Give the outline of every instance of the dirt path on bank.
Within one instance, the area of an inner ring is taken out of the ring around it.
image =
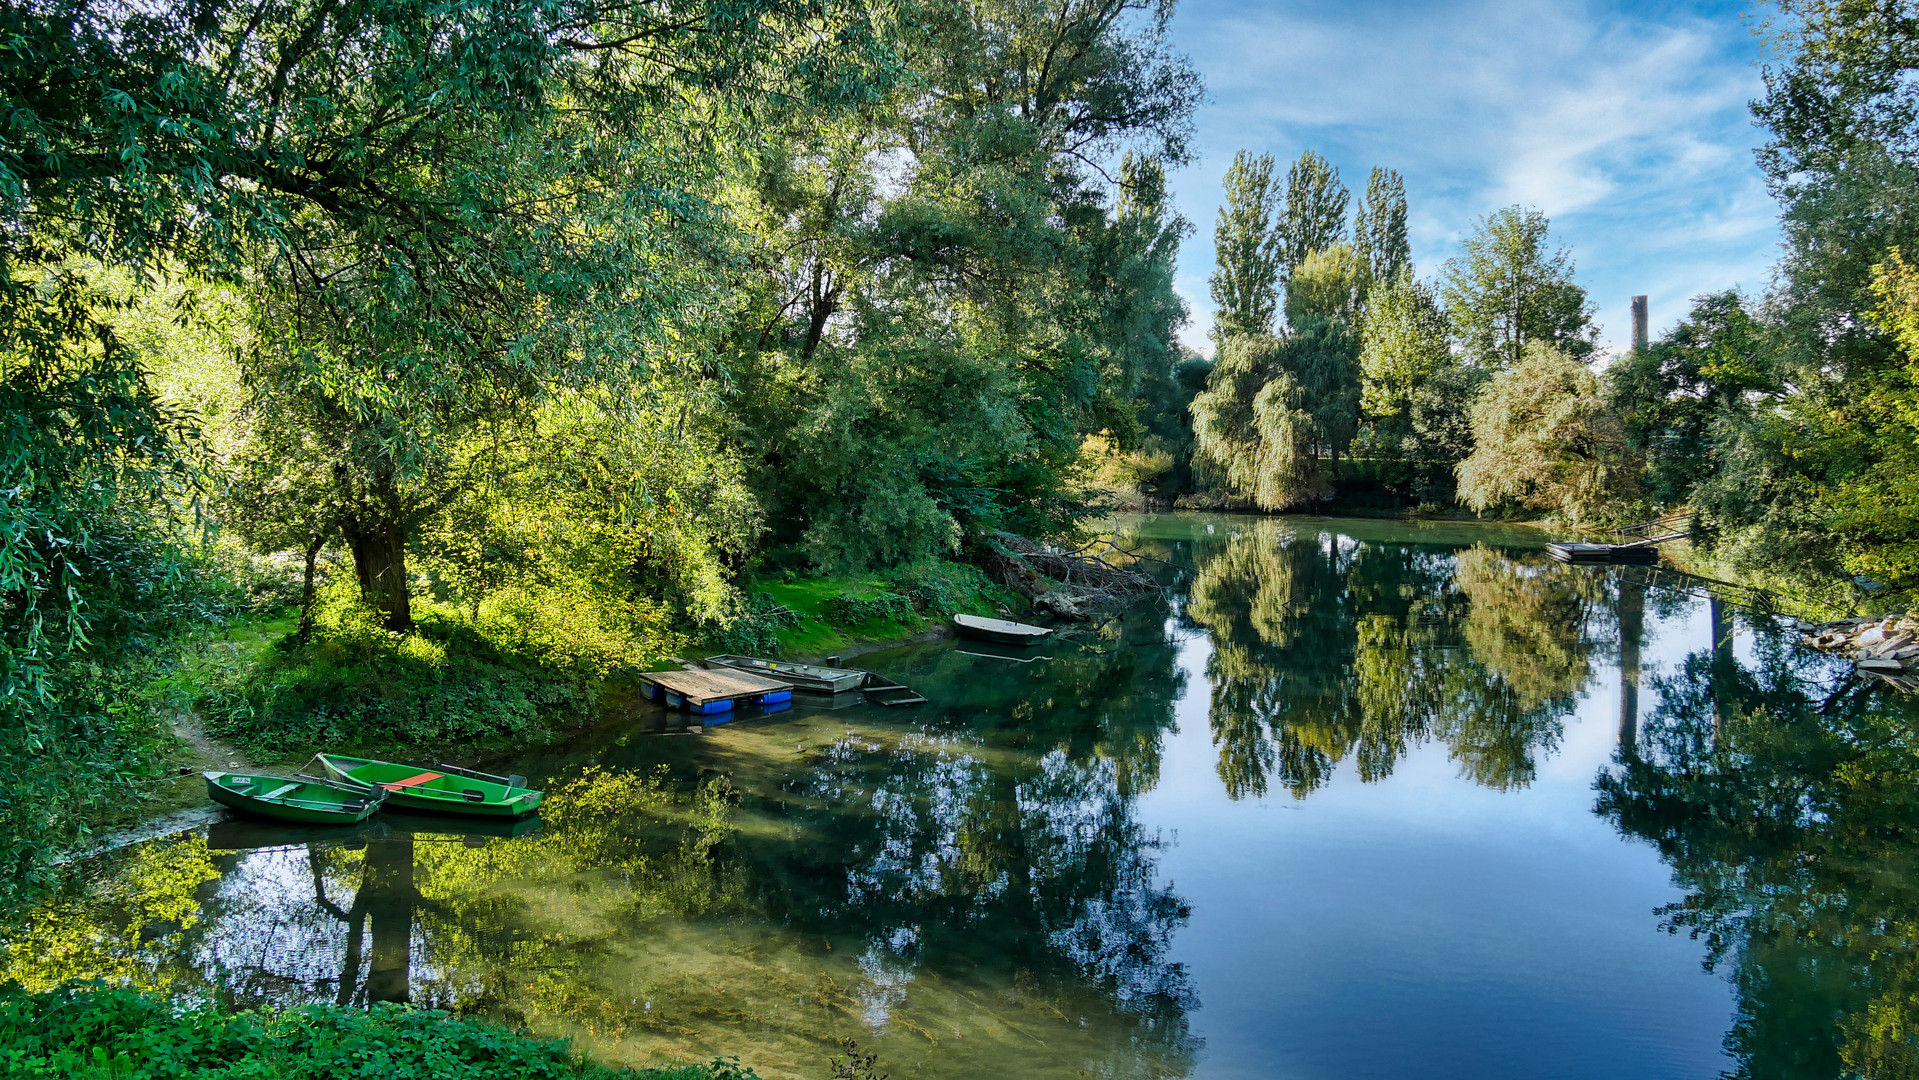
[[[144,841],[203,826],[228,816],[226,810],[207,799],[202,771],[249,771],[260,767],[241,749],[207,734],[198,714],[184,709],[169,724],[169,731],[180,741],[181,751],[172,757],[169,768],[172,775],[148,786],[152,801],[141,805],[134,821],[100,830],[90,842],[52,860],[57,865],[78,861]]]

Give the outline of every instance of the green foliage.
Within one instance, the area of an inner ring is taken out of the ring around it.
[[[1573,522],[1604,520],[1635,495],[1639,464],[1631,456],[1618,417],[1608,408],[1599,379],[1574,356],[1536,340],[1513,366],[1493,376],[1472,406],[1474,450],[1458,469],[1460,495],[1469,505],[1481,511],[1507,501],[1557,514]]]
[[[1340,181],[1338,171],[1324,158],[1308,150],[1288,169],[1283,206],[1274,227],[1274,238],[1281,281],[1290,280],[1294,271],[1313,253],[1324,251],[1344,241],[1347,235],[1346,215],[1351,195]]]
[[[499,439],[478,436],[461,447],[461,470],[477,479],[456,491],[421,538],[422,565],[455,595],[475,602],[504,587],[577,592],[611,606],[663,604],[700,627],[722,624],[734,616],[740,601],[732,579],[761,533],[761,510],[738,462],[703,431],[715,421],[687,401],[644,407],[572,398],[542,409],[532,423]]]
[[[1487,368],[1504,368],[1520,362],[1530,344],[1536,341],[1580,359],[1592,354],[1597,331],[1591,322],[1593,310],[1584,290],[1573,281],[1574,266],[1566,249],[1548,250],[1549,221],[1543,214],[1514,206],[1487,215],[1461,243],[1461,252],[1446,262],[1439,293],[1469,360]]]
[[[0,988],[0,1055],[10,1076],[109,1080],[268,1080],[547,1080],[634,1077],[638,1080],[750,1080],[754,1073],[727,1062],[637,1073],[592,1065],[561,1042],[522,1034],[482,1021],[384,1003],[365,1010],[321,1004],[280,1011],[229,1011],[217,1005],[176,1004],[129,989],[81,983],[34,995],[14,985]]]
[[[743,229],[750,266],[713,375],[699,385],[732,403],[737,437],[771,526],[770,544],[802,548],[815,567],[833,575],[955,555],[969,539],[1002,528],[1047,535],[1068,531],[1080,511],[1073,488],[1084,436],[1104,432],[1127,446],[1139,438],[1135,400],[1141,380],[1177,355],[1172,336],[1184,312],[1170,285],[1173,257],[1185,226],[1165,203],[1162,166],[1182,162],[1198,83],[1185,61],[1166,50],[1167,3],[1127,3],[1090,7],[1051,0],[1038,5],[934,3],[918,9],[912,33],[900,42],[915,80],[860,116],[772,127],[729,175],[727,200]],[[1085,164],[1088,153],[1117,150],[1132,143],[1115,186]]]
[[[1719,445],[1731,429],[1749,422],[1753,413],[1751,398],[1757,392],[1777,392],[1760,329],[1735,291],[1697,297],[1688,317],[1644,351],[1625,355],[1606,371],[1607,391],[1612,409],[1621,416],[1628,448],[1647,462],[1647,495],[1658,506],[1683,505],[1697,488],[1727,466]]]
[[[929,614],[948,614],[991,607],[1001,599],[1004,590],[995,584],[978,568],[969,564],[952,562],[928,562],[901,566],[887,572],[886,579],[896,592],[909,599],[914,610]]]
[[[1381,282],[1368,294],[1366,311],[1360,322],[1362,387],[1362,406],[1367,417],[1377,422],[1398,420],[1410,414],[1418,389],[1454,359],[1450,348],[1451,324],[1439,305],[1433,288],[1406,274]]]
[[[844,594],[829,599],[824,612],[829,622],[844,626],[851,626],[875,620],[904,621],[914,614],[915,606],[911,598],[896,593],[881,592],[868,596]]]
[[[1267,509],[1282,509],[1323,498],[1329,493],[1313,452],[1319,432],[1310,413],[1304,411],[1305,395],[1297,378],[1285,365],[1290,342],[1267,336],[1242,336],[1225,341],[1205,391],[1192,400],[1196,462],[1204,478]]]
[[[1373,460],[1375,474],[1388,492],[1435,509],[1453,502],[1454,469],[1471,451],[1470,403],[1485,378],[1483,370],[1463,365],[1451,350],[1451,326],[1431,286],[1416,280],[1407,272],[1370,290],[1360,325],[1361,412],[1366,423],[1357,453]]]
[[[1165,493],[1178,494],[1193,491],[1196,486],[1193,464],[1194,446],[1192,400],[1205,389],[1214,364],[1212,360],[1189,352],[1168,370],[1150,373],[1142,383],[1140,423],[1146,433],[1143,450],[1163,452],[1171,462],[1168,470],[1150,479]]]
[[[1871,383],[1853,415],[1854,448],[1864,467],[1837,483],[1831,497],[1837,511],[1832,524],[1844,541],[1847,567],[1908,595],[1919,595],[1919,493],[1912,479],[1919,474],[1919,272],[1896,250],[1880,269],[1874,286],[1882,305],[1873,315],[1875,323],[1896,341],[1905,364],[1883,370]]]
[[[1358,418],[1358,338],[1341,319],[1314,319],[1286,338],[1244,337],[1227,340],[1202,392],[1193,399],[1195,461],[1205,479],[1266,509],[1284,509],[1325,498],[1332,490],[1319,465],[1323,450],[1335,459],[1353,439]]]
[[[782,649],[779,631],[799,628],[805,618],[792,608],[763,596],[751,598],[744,612],[727,624],[713,639],[715,644],[732,653],[757,656],[776,656]]]
[[[1237,152],[1224,178],[1225,195],[1215,232],[1215,270],[1208,283],[1215,308],[1213,334],[1217,345],[1234,336],[1271,333],[1278,311],[1281,270],[1280,239],[1274,228],[1280,207],[1280,196],[1272,177],[1274,162],[1270,154],[1252,155],[1244,150]]]

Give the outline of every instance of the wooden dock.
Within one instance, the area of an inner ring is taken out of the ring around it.
[[[1659,551],[1651,543],[1641,542],[1629,544],[1548,543],[1547,551],[1554,559],[1569,563],[1649,563],[1659,561]]]
[[[768,705],[791,701],[792,685],[776,679],[726,669],[676,670],[641,673],[642,691],[651,700],[663,700],[667,706],[701,714],[728,712],[741,703]]]

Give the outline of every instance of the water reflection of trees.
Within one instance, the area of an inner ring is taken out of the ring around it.
[[[595,748],[606,764],[548,798],[541,832],[510,839],[374,829],[358,839],[251,841],[252,850],[207,853],[206,843],[170,850],[177,887],[129,915],[127,888],[94,889],[76,898],[66,934],[122,940],[121,965],[182,989],[209,982],[237,1004],[406,999],[574,1036],[599,1056],[632,1064],[737,1054],[767,1077],[821,1076],[840,1036],[855,1035],[897,1074],[1177,1076],[1191,1068],[1190,987],[1166,951],[1186,909],[1155,877],[1158,839],[1138,826],[1134,800],[1153,784],[1177,682],[1160,610],[1095,633],[1013,679],[979,679],[981,663],[931,649],[910,678],[942,704],[906,725],[832,713],[840,736],[796,757],[777,723],[726,741],[725,772],[691,790],[692,767],[658,775],[638,762],[657,740]],[[10,951],[14,971],[54,973],[59,935],[49,932],[41,949]]]
[[[1140,828],[1134,802],[1157,780],[1162,740],[1181,686],[1161,607],[1132,614],[1031,664],[986,667],[949,650],[929,650],[900,673],[937,702],[918,733],[898,739],[853,732],[780,784],[777,795],[809,838],[799,851],[741,843],[761,869],[752,876],[770,916],[828,936],[859,935],[875,958],[901,975],[970,969],[986,985],[1014,986],[1063,1008],[1094,986],[1117,1007],[1097,1025],[1108,1042],[1097,1063],[1059,1061],[1060,1072],[1084,1068],[1109,1076],[1184,1074],[1193,1048],[1185,1017],[1193,998],[1184,971],[1166,958],[1172,932],[1187,917],[1183,903],[1155,878],[1160,838]],[[1029,1046],[1017,1072],[1041,1075],[1048,1053]]]
[[[1466,777],[1503,789],[1530,783],[1539,757],[1557,744],[1576,696],[1591,676],[1594,622],[1607,616],[1609,579],[1602,574],[1480,546],[1461,551],[1362,540],[1279,521],[1248,522],[1213,550],[1202,553],[1184,614],[1210,633],[1210,718],[1222,781],[1233,798],[1263,795],[1274,782],[1301,798],[1327,782],[1337,764],[1351,757],[1362,781],[1383,779],[1412,748],[1430,739],[1444,743]]]
[[[1654,680],[1659,699],[1633,745],[1622,748],[1616,768],[1599,778],[1599,809],[1626,833],[1655,843],[1687,897],[1662,912],[1669,929],[1698,937],[1707,944],[1709,966],[1730,969],[1739,1011],[1726,1043],[1739,1076],[1760,1078],[1911,1077],[1919,1074],[1919,786],[1919,703],[1831,677],[1831,666],[1796,652],[1777,634],[1761,633],[1754,664],[1735,664],[1728,648],[1702,648],[1671,676]]]

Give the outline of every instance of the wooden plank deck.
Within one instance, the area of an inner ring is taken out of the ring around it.
[[[639,677],[683,697],[695,706],[711,702],[756,697],[775,691],[792,690],[791,684],[774,679],[727,669],[677,670],[642,673]]]

